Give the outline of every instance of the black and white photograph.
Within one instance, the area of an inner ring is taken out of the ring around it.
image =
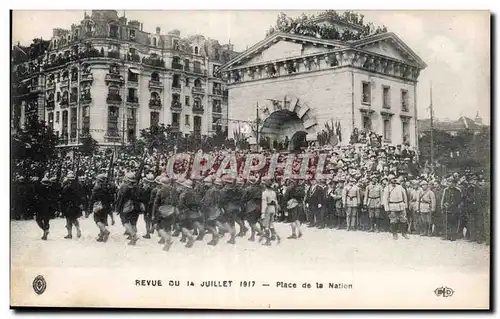
[[[10,307],[210,309],[490,309],[491,215],[491,91],[490,11],[334,10],[164,10],[91,9],[85,10],[11,10],[10,81]]]

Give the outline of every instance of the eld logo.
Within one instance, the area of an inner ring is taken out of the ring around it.
[[[439,297],[451,297],[454,293],[453,289],[446,287],[442,287],[435,289],[434,293]]]

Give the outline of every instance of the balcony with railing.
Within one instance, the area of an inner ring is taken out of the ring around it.
[[[89,72],[90,73],[82,73],[80,80],[80,82],[92,82],[93,80],[93,74]]]
[[[119,94],[109,93],[106,100],[108,104],[121,104],[122,100],[122,98]]]
[[[222,89],[214,87],[212,91],[212,93],[213,95],[222,96]]]
[[[48,90],[55,89],[55,81],[51,80],[53,81],[48,80],[50,81],[47,81],[46,87]]]
[[[194,67],[193,70],[194,73],[199,74],[203,74],[203,70],[202,69],[198,67]]]
[[[130,53],[125,56],[126,57],[126,61],[140,63],[141,61],[140,56],[137,54],[130,54]]]
[[[69,85],[69,79],[67,78],[65,78],[60,81],[60,86],[61,88],[66,87],[70,86]]]
[[[203,114],[204,110],[203,106],[199,105],[200,106],[193,106],[192,110],[193,112],[193,114]]]
[[[176,132],[178,132],[180,128],[180,124],[177,122],[173,122],[170,126],[171,131]]]
[[[111,82],[121,84],[125,83],[124,82],[124,78],[122,75],[113,73],[108,73],[107,75],[106,73],[105,80],[107,82]]]
[[[116,59],[121,59],[121,56],[119,51],[108,51],[107,53],[107,57],[109,58]]]
[[[162,89],[163,89],[163,83],[160,81],[150,80],[149,83],[149,88]]]
[[[63,97],[59,103],[60,107],[63,108],[67,107],[69,103],[69,100],[67,96],[65,97]]]
[[[70,105],[76,105],[76,104],[78,100],[77,94],[72,93],[71,95],[70,93],[70,102],[69,100]]]
[[[127,104],[130,104],[135,105],[139,104],[139,100],[137,96],[127,96]]]
[[[183,70],[184,66],[180,63],[172,62],[172,68],[175,69],[179,70]]]
[[[161,68],[165,68],[165,64],[163,59],[156,57],[145,57],[142,59],[142,63],[146,65]]]
[[[48,100],[47,103],[46,107],[48,108],[46,109],[53,109],[55,106],[55,102],[53,98],[52,100]]]
[[[181,84],[179,83],[173,83],[172,86],[172,91],[175,92],[176,92],[180,93],[181,91]]]
[[[184,71],[189,72],[190,72],[190,66],[188,65],[184,65]]]
[[[192,93],[195,94],[203,94],[205,93],[205,89],[202,87],[198,87],[194,86],[196,87],[192,87]]]
[[[80,97],[80,105],[87,105],[91,103],[92,101],[91,95],[90,92],[83,92]]]
[[[182,103],[179,101],[175,100],[173,101],[172,101],[171,105],[171,109],[174,110],[181,111],[182,109]]]
[[[160,109],[162,108],[162,104],[161,100],[157,99],[150,99],[149,103],[149,107],[152,109]]]

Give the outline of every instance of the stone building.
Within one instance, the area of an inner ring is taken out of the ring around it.
[[[41,57],[13,66],[14,71],[21,80],[36,83],[40,98],[30,106],[21,98],[15,99],[14,107],[21,115],[18,120],[23,123],[26,113],[35,110],[39,119],[44,119],[60,137],[61,145],[78,146],[81,137],[88,133],[102,145],[114,145],[128,142],[138,137],[141,129],[162,123],[183,134],[194,134],[211,135],[218,129],[223,130],[221,118],[227,118],[227,86],[218,75],[217,68],[235,55],[232,44],[221,45],[218,41],[201,36],[181,37],[179,30],[172,30],[163,35],[158,26],[155,33],[144,32],[142,23],[134,20],[130,21],[124,16],[119,16],[117,10],[93,10],[90,15],[85,14],[83,20],[67,29],[55,28],[47,51]],[[20,69],[30,71],[18,74]]]
[[[276,32],[249,48],[221,67],[224,78],[228,80],[229,96],[228,133],[248,124],[240,121],[256,122],[257,104],[261,126],[260,138],[268,138],[272,141],[292,140],[291,147],[300,139],[315,140],[318,133],[325,129],[325,123],[340,122],[343,139],[341,143],[347,143],[354,128],[374,131],[383,136],[385,142],[395,144],[406,142],[415,147],[418,142],[416,86],[419,72],[427,66],[395,33],[383,33],[348,42],[321,39],[294,34]],[[340,30],[348,29],[352,32],[357,32],[357,26],[329,19],[318,22],[334,25]],[[256,132],[247,128],[254,143]]]

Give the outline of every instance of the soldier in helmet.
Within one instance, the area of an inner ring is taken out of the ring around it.
[[[150,240],[150,234],[153,233],[152,222],[152,203],[151,201],[152,193],[155,188],[155,178],[153,174],[149,173],[145,177],[142,185],[140,199],[143,206],[144,204],[144,218],[146,229],[146,234],[142,237]]]
[[[94,187],[92,191],[91,197],[89,203],[90,208],[94,214],[94,220],[99,229],[100,232],[96,240],[99,242],[105,242],[108,240],[110,232],[106,227],[108,226],[108,221],[107,223],[109,213],[111,210],[112,200],[112,194],[108,185],[107,178],[106,174],[99,174],[96,178],[96,182]]]
[[[224,214],[223,216],[224,220],[224,227],[227,232],[229,232],[231,237],[227,243],[231,244],[235,244],[236,233],[235,224],[235,217],[240,214],[241,208],[240,202],[241,198],[241,194],[234,184],[234,180],[231,176],[227,175],[223,177],[223,181],[225,185],[221,192],[222,192],[221,199],[221,204],[223,208]]]
[[[177,181],[181,188],[178,203],[179,215],[181,230],[183,237],[180,242],[183,242],[184,238],[187,239],[186,247],[190,248],[194,245],[195,238],[193,234],[194,228],[198,229],[199,233],[204,234],[205,231],[201,224],[203,220],[203,216],[200,211],[201,198],[193,191],[193,182],[189,179],[184,179],[186,180]]]
[[[418,194],[418,202],[417,206],[418,208],[418,216],[420,216],[420,223],[422,232],[421,235],[425,236],[429,236],[432,231],[432,223],[431,219],[432,215],[435,211],[436,207],[436,200],[434,192],[429,187],[427,181],[423,180],[420,184],[422,190]]]
[[[137,230],[134,226],[134,223],[137,219],[140,213],[140,192],[139,188],[136,184],[136,177],[134,173],[130,172],[125,175],[122,183],[119,188],[116,205],[116,210],[120,216],[129,240],[130,240],[129,245],[135,245],[138,240]]]
[[[63,209],[63,214],[66,219],[66,226],[68,234],[64,237],[67,239],[72,239],[72,230],[73,224],[77,231],[77,237],[80,238],[81,236],[81,231],[79,223],[78,218],[82,216],[82,212],[84,203],[84,198],[83,187],[76,179],[74,174],[71,172],[66,176],[66,181],[63,186],[61,194],[61,206]]]
[[[290,239],[294,239],[302,237],[302,232],[300,228],[302,223],[306,220],[302,202],[305,195],[305,191],[301,186],[297,184],[296,180],[290,179],[290,183],[289,188],[285,194],[285,200],[290,218],[292,231],[292,235],[287,238]]]
[[[336,181],[335,189],[333,195],[335,216],[336,218],[336,228],[338,229],[342,229],[346,218],[345,210],[343,204],[343,197],[344,181],[342,177],[339,177]]]
[[[272,188],[273,183],[271,179],[263,179],[262,181],[265,186],[265,188],[262,194],[262,204],[261,208],[262,216],[262,225],[264,229],[264,234],[266,241],[264,244],[269,246],[273,237],[277,239],[279,244],[281,239],[275,230],[274,225],[274,221],[275,215],[279,208],[278,205],[278,201],[276,192]]]
[[[258,225],[261,215],[262,189],[258,182],[258,178],[250,175],[247,181],[247,185],[244,189],[243,193],[242,200],[245,204],[244,206],[245,208],[246,218],[250,224],[251,232],[251,236],[249,237],[249,241],[255,241],[255,235],[263,236]]]
[[[161,239],[158,243],[166,245],[162,249],[167,252],[170,248],[173,242],[171,234],[178,210],[178,206],[179,194],[176,188],[172,185],[170,177],[162,176],[157,180],[159,186],[151,193],[155,195],[153,206],[151,209],[153,222],[156,226]]]
[[[52,214],[51,209],[52,204],[51,199],[51,194],[50,183],[49,179],[45,176],[40,183],[36,188],[37,191],[35,195],[38,199],[38,206],[35,215],[35,219],[39,227],[42,229],[43,233],[42,240],[46,240],[49,233],[51,214]]]
[[[234,216],[235,220],[235,223],[239,225],[239,232],[237,236],[241,237],[245,236],[248,230],[248,229],[245,225],[246,216],[245,211],[246,211],[244,206],[245,202],[241,201],[245,187],[245,182],[243,178],[238,177],[236,180],[236,185],[234,185],[234,196],[238,196],[236,197],[240,199],[240,209],[236,211]]]
[[[223,213],[219,205],[221,197],[221,190],[218,186],[213,184],[213,176],[207,176],[203,181],[207,188],[207,189],[201,201],[201,208],[205,215],[206,227],[208,231],[212,236],[212,240],[207,244],[213,246],[217,245],[220,238],[219,234],[217,230],[217,220]]]

